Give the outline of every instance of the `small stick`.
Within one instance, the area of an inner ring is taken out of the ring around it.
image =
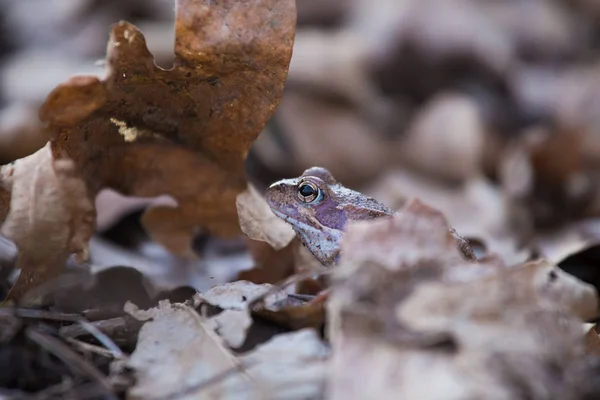
[[[103,374],[92,364],[88,362],[66,345],[59,340],[51,336],[41,332],[29,326],[25,332],[27,337],[31,340],[35,342],[40,346],[53,354],[60,359],[73,370],[82,372],[89,377],[97,381],[103,389],[108,398],[112,400],[117,400],[116,394],[114,394],[110,385]]]

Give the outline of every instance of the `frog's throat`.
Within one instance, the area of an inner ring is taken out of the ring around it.
[[[273,209],[274,214],[286,222],[290,224],[297,235],[315,257],[324,265],[331,265],[336,263],[340,251],[339,246],[344,232],[324,226],[319,221],[312,217],[309,218],[311,223],[314,223],[314,226],[291,217]]]

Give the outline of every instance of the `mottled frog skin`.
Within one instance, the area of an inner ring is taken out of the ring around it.
[[[336,181],[329,171],[321,167],[312,167],[304,172],[300,177],[281,180],[272,184],[266,191],[266,200],[274,214],[290,224],[302,242],[324,266],[331,266],[338,263],[340,255],[340,244],[346,224],[350,221],[368,220],[392,216],[394,211],[372,198],[366,196],[359,192],[346,188]],[[477,260],[472,248],[467,241],[458,235],[454,230],[450,228],[450,232],[456,240],[459,248],[467,259]]]
[[[320,167],[313,167],[308,169],[299,177],[291,179],[286,179],[273,183],[266,192],[266,200],[274,213],[291,225],[302,242],[323,265],[328,266],[336,264],[339,260],[339,246],[347,221],[368,220],[393,215],[394,211],[372,198],[343,186],[337,182],[328,170]]]

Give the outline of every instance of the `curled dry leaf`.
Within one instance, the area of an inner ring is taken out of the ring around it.
[[[581,319],[596,316],[598,305],[597,295],[592,287],[565,273],[549,262],[543,260],[507,267],[498,260],[476,261],[461,259],[441,213],[414,201],[393,218],[350,224],[344,237],[340,269],[329,304],[330,332],[333,354],[328,386],[328,399],[354,399],[370,397],[435,398],[455,399],[474,398],[546,398],[549,390],[555,394],[553,398],[580,398],[575,394],[590,390],[589,383],[582,386],[569,378],[570,372],[577,369],[586,352]]]
[[[263,197],[258,192],[253,186],[249,184],[247,190],[238,195],[236,201],[240,226],[243,232],[249,237],[254,240],[266,242],[276,250],[280,250],[289,245],[295,235],[292,227],[273,213]]]
[[[159,207],[148,210],[144,218],[153,237],[159,240],[173,235],[186,240],[162,242],[172,251],[182,255],[192,255],[188,240],[200,226],[218,235],[227,236],[240,233],[234,198],[246,188],[244,161],[249,148],[279,103],[292,51],[296,16],[294,0],[219,1],[177,0],[174,68],[166,70],[157,67],[140,31],[130,23],[120,22],[112,27],[108,44],[106,79],[101,81],[94,77],[77,77],[60,85],[50,93],[40,111],[40,118],[46,122],[53,152],[65,151],[80,169],[93,197],[103,188],[111,188],[126,195],[153,197],[164,194],[172,196],[178,203],[178,208]]]
[[[8,295],[8,299],[17,299],[30,290],[60,274],[69,255],[74,253],[80,262],[87,260],[89,255],[88,243],[94,231],[95,212],[84,182],[78,173],[76,165],[69,159],[53,159],[49,143],[36,153],[0,168],[0,181],[10,192],[10,210],[1,228],[0,232],[15,243],[18,248],[17,268],[21,268],[21,274]]]

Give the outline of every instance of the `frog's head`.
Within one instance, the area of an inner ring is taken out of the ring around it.
[[[346,223],[350,220],[358,220],[371,219],[393,213],[387,207],[360,193],[346,188],[337,182],[328,170],[320,167],[308,168],[299,178],[285,179],[274,183],[267,189],[266,200],[274,213],[279,217],[290,223],[301,240],[324,265],[334,264],[337,260],[339,253],[339,246]]]

